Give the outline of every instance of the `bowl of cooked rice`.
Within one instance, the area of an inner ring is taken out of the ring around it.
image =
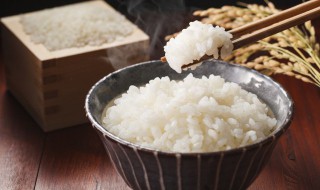
[[[250,69],[241,66],[211,59],[206,61],[195,70],[188,70],[178,73],[160,61],[151,61],[130,66],[112,73],[103,78],[92,87],[87,96],[85,104],[86,114],[102,141],[111,161],[128,186],[133,189],[192,189],[246,189],[255,179],[268,161],[275,146],[280,137],[289,127],[293,114],[293,103],[287,92],[277,83],[270,78]]]

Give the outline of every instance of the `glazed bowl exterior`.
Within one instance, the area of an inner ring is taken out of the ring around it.
[[[152,61],[139,64],[128,67],[110,74],[96,83],[88,93],[85,104],[86,113],[93,126],[96,130],[102,141],[112,163],[129,187],[133,189],[150,190],[188,190],[186,189],[194,190],[199,189],[210,190],[223,189],[221,190],[236,189],[245,189],[251,184],[261,171],[269,159],[276,144],[279,138],[288,128],[292,119],[293,113],[293,103],[290,97],[284,89],[270,78],[263,75],[253,70],[236,65],[216,60],[208,60],[196,69],[192,71],[188,70],[180,74],[175,72],[166,64],[159,61]],[[226,151],[198,153],[163,152],[142,147],[131,143],[121,139],[106,130],[102,125],[101,119],[102,113],[107,104],[119,95],[126,91],[130,85],[140,86],[157,77],[169,76],[171,79],[180,80],[187,76],[191,72],[195,77],[208,76],[211,74],[219,75],[228,81],[237,83],[244,89],[255,94],[270,107],[278,121],[278,129],[272,133],[269,137],[259,143]]]

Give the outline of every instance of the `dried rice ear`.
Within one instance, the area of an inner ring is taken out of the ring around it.
[[[303,27],[294,27],[264,39],[257,43],[234,50],[230,55],[223,60],[235,63],[251,68],[255,69],[267,75],[278,74],[282,74],[294,77],[303,81],[312,83],[320,87],[320,74],[319,70],[320,60],[320,46],[316,39],[315,30],[310,21],[307,21]],[[201,17],[201,22],[221,26],[227,29],[232,29],[240,26],[260,19],[279,12],[281,10],[276,9],[273,3],[267,2],[266,6],[254,4],[248,4],[240,3],[239,6],[224,6],[220,8],[211,8],[204,10],[195,11],[193,15]],[[288,65],[288,62],[297,63],[301,66],[305,66],[307,70],[299,69],[300,67]],[[176,34],[166,36],[169,38]],[[284,70],[290,68],[290,71]],[[273,63],[278,62],[277,65]]]
[[[165,36],[165,40],[168,41],[172,38],[174,38],[181,32],[179,32],[169,35]]]

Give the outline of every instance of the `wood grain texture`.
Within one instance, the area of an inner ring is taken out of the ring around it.
[[[6,73],[7,87],[17,100],[23,105],[42,128],[45,131],[52,131],[58,129],[85,123],[86,119],[83,108],[83,104],[86,95],[92,85],[102,77],[116,70],[130,65],[148,60],[149,36],[131,22],[127,21],[128,25],[132,26],[132,33],[119,40],[97,46],[88,46],[69,48],[53,51],[47,50],[43,44],[35,44],[28,35],[24,32],[23,27],[20,21],[21,15],[17,15],[2,18],[0,24],[3,50],[3,61],[6,67]],[[81,2],[81,4],[90,5],[113,13],[119,17],[122,16],[102,0]]]
[[[40,128],[17,101],[6,90],[3,74],[3,65],[0,54],[0,189],[9,190],[13,189],[32,190],[52,189],[57,190],[81,189],[125,190],[129,189],[113,168],[100,140],[89,124],[78,126],[49,133],[43,133]],[[303,190],[320,190],[320,119],[319,115],[320,99],[320,88],[289,77],[276,76],[275,80],[279,81],[293,98],[295,105],[295,112],[293,121],[289,129],[280,140],[273,153],[268,163],[262,172],[248,190],[267,190],[271,189],[280,190],[284,189]],[[163,44],[158,43],[151,53],[153,59],[159,59],[162,55]],[[176,31],[157,30],[154,35],[162,36]],[[172,23],[163,21],[166,25],[160,29],[167,28]],[[49,92],[46,97],[55,96],[55,92]],[[320,30],[320,18],[317,23],[318,33]],[[48,63],[48,67],[53,66]]]
[[[33,189],[34,185],[36,181],[43,148],[45,135],[27,113],[13,97],[5,90],[2,65],[0,63],[0,138],[0,189],[6,190],[15,189]]]
[[[320,189],[320,143],[319,139],[320,125],[319,109],[320,103],[320,89],[313,85],[304,83],[298,80],[282,76],[278,76],[274,78],[281,84],[282,84],[292,97],[295,104],[295,111],[293,121],[289,129],[280,140],[274,151],[272,156],[268,164],[257,179],[250,188],[251,189]]]
[[[6,90],[1,77],[0,119],[0,189],[34,189],[88,189],[129,189],[113,168],[98,137],[89,124],[58,131],[45,135],[23,109]],[[277,145],[269,162],[260,175],[249,189],[320,189],[320,184],[320,144],[319,140],[320,130],[320,122],[316,106],[320,105],[320,93],[319,88],[288,77],[275,77],[291,95],[295,103],[295,113],[293,122],[290,128]],[[42,150],[44,150],[42,159],[40,160]]]
[[[137,27],[132,24],[134,23],[127,23],[133,27],[133,32],[128,36],[127,36],[121,40],[117,40],[111,43],[106,43],[99,46],[89,46],[61,49],[63,50],[51,51],[47,50],[42,44],[37,44],[33,43],[28,35],[24,32],[22,24],[20,22],[20,15],[15,15],[13,16],[5,17],[1,19],[2,24],[17,37],[22,44],[27,47],[27,49],[41,61],[57,59],[64,57],[87,53],[88,52],[92,52],[106,49],[129,44],[132,43],[136,43],[142,41],[148,41],[149,37]],[[112,12],[116,15],[121,16],[118,12],[114,12],[114,10],[110,5],[101,0],[97,0],[93,1],[88,1],[78,3],[83,4],[94,6]],[[30,13],[26,13],[27,15]]]
[[[106,189],[123,190],[128,189],[126,185],[113,168],[103,147],[98,136],[89,124],[50,133],[46,140],[46,148],[44,152],[35,189],[39,190],[46,189],[50,190],[63,189]]]

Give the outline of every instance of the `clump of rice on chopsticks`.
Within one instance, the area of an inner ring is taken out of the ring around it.
[[[215,27],[209,24],[204,24],[198,21],[193,21],[195,22],[190,22],[189,27],[181,31],[176,37],[169,40],[164,48],[166,61],[167,61],[171,68],[180,73],[182,71],[181,67],[190,64],[206,55],[211,56],[218,60],[220,54],[223,59],[232,53],[233,47],[232,40],[231,42],[232,35],[223,28],[218,26]]]

